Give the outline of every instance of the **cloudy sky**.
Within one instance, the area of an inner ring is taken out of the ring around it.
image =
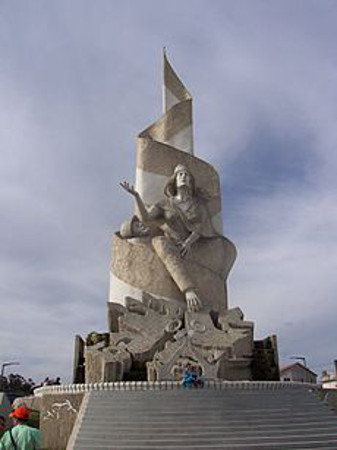
[[[0,293],[1,302],[0,362],[19,361],[21,366],[13,369],[38,382],[47,376],[61,376],[64,382],[71,379],[74,334],[106,329],[111,234],[132,211],[132,200],[117,187],[121,179],[134,180],[135,135],[161,115],[162,47],[166,45],[171,62],[193,95],[196,155],[215,165],[221,175],[225,233],[237,246],[239,255],[229,279],[230,306],[241,306],[247,319],[255,321],[256,339],[277,333],[282,363],[288,363],[293,355],[305,356],[311,368],[319,374],[336,359],[337,275],[337,151],[337,2],[328,0],[141,0],[29,0],[1,0],[0,5]]]

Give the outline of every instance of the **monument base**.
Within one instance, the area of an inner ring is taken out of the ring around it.
[[[149,450],[155,448],[164,448],[168,440],[177,441],[171,443],[172,448],[177,450],[191,445],[190,439],[201,440],[205,442],[196,442],[194,448],[220,448],[217,439],[221,440],[222,448],[233,446],[241,450],[248,448],[261,449],[297,448],[294,441],[295,437],[299,448],[319,448],[325,443],[325,448],[336,448],[337,434],[334,416],[318,398],[322,386],[306,383],[278,382],[242,382],[206,381],[203,389],[184,389],[180,382],[165,382],[128,382],[77,384],[43,387],[35,390],[35,396],[41,399],[41,426],[44,447],[54,450],[62,448],[69,450],[92,448],[93,441],[97,447],[113,449],[125,448]],[[322,416],[330,423],[330,431],[321,432]],[[102,419],[106,425],[102,434]],[[220,435],[214,434],[215,427]]]

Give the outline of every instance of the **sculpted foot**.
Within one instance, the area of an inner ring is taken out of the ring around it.
[[[185,295],[187,306],[188,311],[192,312],[196,312],[200,310],[201,308],[201,302],[195,291],[191,289],[190,289],[185,292]]]

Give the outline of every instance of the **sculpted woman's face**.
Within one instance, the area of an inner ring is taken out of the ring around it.
[[[176,175],[176,187],[178,188],[184,186],[191,187],[191,177],[188,171],[184,170],[179,170]]]

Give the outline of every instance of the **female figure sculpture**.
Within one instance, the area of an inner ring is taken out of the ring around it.
[[[152,246],[180,290],[185,296],[188,311],[198,311],[203,305],[198,295],[193,278],[189,270],[188,257],[200,239],[221,237],[214,229],[205,201],[199,194],[195,186],[194,177],[186,167],[178,164],[164,189],[165,199],[158,203],[147,207],[137,191],[125,181],[120,185],[135,198],[141,221],[153,230],[155,226],[157,231],[152,239]]]

